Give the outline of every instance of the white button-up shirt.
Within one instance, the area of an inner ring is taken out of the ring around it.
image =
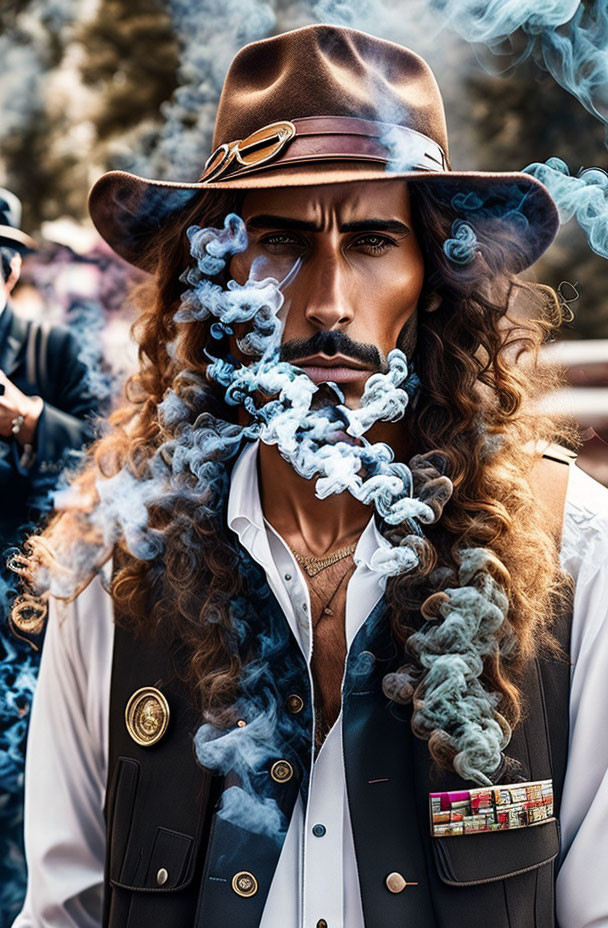
[[[113,638],[113,606],[99,577],[70,606],[52,605],[30,728],[26,774],[27,787],[25,821],[29,882],[26,903],[13,928],[99,928],[101,916],[105,839],[104,808],[109,730],[109,699]],[[572,465],[568,489],[561,549],[562,564],[576,580],[571,653],[573,665],[570,701],[570,748],[561,813],[562,847],[557,885],[558,918],[561,928],[608,928],[608,883],[605,873],[608,839],[608,737],[605,719],[608,691],[608,491]],[[364,928],[356,860],[347,802],[340,716],[328,735],[313,766],[307,806],[298,798],[262,917],[261,928],[315,928],[320,919],[333,928]],[[308,587],[287,545],[263,518],[258,487],[256,445],[245,449],[233,470],[228,509],[228,523],[245,548],[261,566],[306,659],[310,661],[312,640]],[[370,569],[370,559],[377,546],[385,543],[371,519],[360,539],[354,556],[356,568],[348,584],[345,615],[347,648],[383,593],[382,579]]]

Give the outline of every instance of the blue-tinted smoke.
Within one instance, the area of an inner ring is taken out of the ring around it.
[[[414,709],[413,721],[414,729],[428,737],[436,730],[445,731],[455,752],[454,767],[461,777],[487,785],[491,783],[490,775],[500,767],[502,752],[511,736],[504,720],[501,725],[497,719],[498,697],[486,690],[481,681],[485,660],[492,659],[499,637],[505,636],[503,648],[512,645],[513,639],[507,621],[509,602],[503,588],[493,578],[488,570],[493,556],[483,549],[471,548],[461,552],[461,563],[458,576],[461,586],[445,590],[445,601],[439,605],[437,618],[427,622],[423,629],[410,637],[408,646],[426,671]]]
[[[244,366],[231,359],[216,358],[207,371],[224,389],[227,403],[245,407],[253,422],[242,430],[244,439],[258,438],[267,444],[274,444],[302,477],[317,478],[316,491],[320,498],[347,490],[367,505],[374,505],[380,516],[390,525],[409,522],[413,534],[421,534],[420,524],[434,522],[437,514],[429,505],[412,496],[412,476],[407,465],[394,463],[392,450],[382,443],[370,444],[363,436],[375,422],[401,419],[418,382],[401,351],[390,352],[387,372],[371,375],[366,384],[359,409],[351,410],[345,406],[341,393],[335,386],[336,402],[328,407],[312,408],[313,398],[318,390],[305,373],[280,358],[281,311],[285,298],[278,281],[270,277],[260,281],[250,279],[242,286],[231,280],[225,288],[208,280],[210,257],[220,272],[225,257],[246,249],[247,240],[243,222],[230,214],[223,230],[191,228],[188,234],[196,264],[182,277],[189,285],[175,320],[182,322],[217,317],[220,334],[232,334],[235,322],[250,322],[252,332],[238,340],[239,349],[260,359]],[[413,568],[418,562],[415,546],[408,550],[407,560]]]
[[[277,703],[271,698],[261,712],[259,705],[255,705],[255,716],[248,721],[225,732],[208,723],[200,727],[195,736],[195,749],[199,763],[214,773],[223,775],[230,774],[238,779],[239,784],[231,786],[223,793],[219,812],[220,816],[233,824],[257,834],[264,834],[280,842],[286,831],[287,824],[275,800],[261,792],[260,771],[267,769],[270,764],[281,752],[281,743],[278,739]],[[248,703],[245,714],[253,717],[252,704]]]
[[[413,459],[409,466],[396,462],[388,445],[367,443],[364,433],[380,419],[394,421],[403,417],[411,395],[419,386],[400,350],[388,354],[388,371],[373,375],[367,381],[359,410],[346,407],[336,386],[336,404],[318,409],[311,404],[318,389],[301,370],[280,360],[280,327],[269,327],[261,358],[246,367],[226,361],[218,380],[226,389],[227,402],[244,406],[253,420],[243,431],[247,438],[257,437],[267,444],[274,444],[300,475],[315,480],[318,497],[348,491],[366,505],[373,505],[386,526],[406,526],[399,543],[377,549],[370,566],[386,577],[415,570],[424,541],[423,526],[436,522],[452,492],[451,484],[423,459]],[[508,727],[497,720],[498,695],[487,692],[481,681],[484,659],[494,652],[498,639],[509,641],[508,598],[487,569],[493,555],[481,548],[461,552],[460,586],[443,592],[447,605],[440,611],[445,620],[421,631],[413,641],[421,670],[423,699],[417,699],[414,717],[417,731],[428,737],[434,730],[443,732],[455,754],[454,766],[459,775],[485,785],[500,765],[501,753],[509,739]],[[221,753],[214,763],[219,770],[236,769],[245,783],[260,750],[254,731],[249,739],[246,726],[217,738],[213,729],[201,729],[196,739],[200,759],[210,750]],[[266,808],[254,801],[250,798],[241,803],[236,792],[223,814],[243,820],[249,810],[253,816],[251,830],[260,829]],[[203,318],[204,298],[197,273],[189,273],[185,279],[194,282],[195,291],[186,293],[185,301],[195,318]],[[224,292],[225,315],[232,313],[231,289],[212,290],[211,313],[222,320],[220,292]],[[484,212],[485,201],[465,199],[454,207]],[[200,269],[213,240],[207,233],[203,252],[192,248]],[[264,741],[269,757],[277,754],[267,730]],[[277,315],[284,298],[281,292],[273,307]],[[267,712],[255,714],[268,726]],[[268,302],[263,302],[259,311],[266,313]]]
[[[443,26],[452,29],[468,41],[477,44],[485,44],[498,50],[502,41],[520,29],[530,36],[544,35],[546,31],[555,29],[562,26],[571,20],[580,5],[579,0],[485,0],[481,3],[476,0],[429,0],[430,4],[439,16]]]
[[[590,3],[582,3],[577,0],[507,0],[491,0],[481,4],[473,0],[428,0],[440,16],[444,27],[452,29],[468,42],[487,46],[497,57],[504,71],[504,60],[511,67],[533,55],[536,61],[550,72],[555,81],[576,97],[587,110],[608,125],[608,60],[605,53],[608,43],[608,0],[596,0]],[[516,33],[519,38],[516,51],[511,39]]]
[[[451,237],[444,242],[443,247],[443,251],[450,261],[458,265],[465,266],[470,264],[476,256],[478,251],[478,245],[476,232],[472,226],[463,220],[456,220],[452,223],[451,232]]]
[[[560,158],[552,157],[545,163],[533,163],[523,170],[534,176],[546,186],[558,206],[561,222],[564,223],[574,217],[585,232],[591,248],[600,256],[608,259],[608,174],[599,168],[584,169],[577,176],[571,176],[567,165]]]
[[[0,926],[8,928],[21,906],[25,892],[25,873],[23,839],[23,791],[25,746],[31,706],[36,683],[39,655],[30,645],[12,636],[5,619],[15,594],[14,584],[8,583],[7,572],[4,568],[0,573],[0,615],[2,619],[0,635],[0,829],[2,854],[0,858]]]
[[[594,0],[589,3],[579,3],[575,14],[564,29],[555,29],[542,32],[539,42],[543,63],[557,82],[577,98],[590,112],[608,126],[608,0]]]

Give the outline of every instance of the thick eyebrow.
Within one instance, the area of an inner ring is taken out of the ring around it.
[[[372,219],[364,219],[344,224],[340,227],[340,231],[344,233],[353,232],[367,232],[372,231],[393,233],[399,235],[408,235],[410,231],[409,227],[400,221],[394,220]]]
[[[299,231],[320,233],[323,229],[314,222],[295,219],[268,214],[261,214],[248,219],[246,224],[249,229],[278,229],[286,231]],[[340,228],[340,233],[367,232],[385,232],[400,235],[407,235],[411,232],[407,225],[397,220],[391,220],[370,218],[342,224]]]

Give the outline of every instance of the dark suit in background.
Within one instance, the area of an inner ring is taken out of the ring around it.
[[[25,524],[37,519],[44,510],[43,498],[54,485],[67,452],[80,449],[93,438],[92,420],[97,410],[97,404],[89,389],[87,367],[78,359],[79,347],[76,337],[67,328],[55,326],[46,331],[37,326],[30,332],[31,323],[19,318],[7,304],[0,317],[0,368],[24,394],[42,396],[44,405],[37,427],[32,456],[28,462],[17,440],[0,438],[0,544],[3,551],[19,539],[19,529]]]
[[[89,388],[87,367],[79,360],[79,344],[73,333],[65,327],[46,327],[23,320],[7,305],[0,314],[0,367],[10,381],[26,395],[41,397],[44,402],[31,450],[25,449],[13,438],[0,438],[0,928],[8,928],[23,901],[26,872],[22,838],[24,756],[30,706],[37,674],[39,653],[13,635],[8,626],[8,614],[17,589],[17,578],[6,566],[7,550],[21,542],[27,531],[31,531],[52,505],[51,494],[69,451],[80,449],[93,438],[93,418],[97,410],[97,403]],[[34,645],[40,650],[43,641],[37,640]]]

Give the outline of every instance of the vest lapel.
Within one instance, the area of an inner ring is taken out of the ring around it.
[[[366,928],[427,928],[434,923],[427,887],[424,861],[420,853],[421,839],[416,812],[416,803],[412,801],[413,761],[410,745],[410,708],[390,704],[382,692],[382,677],[396,666],[397,650],[390,636],[384,601],[381,601],[355,638],[348,658],[343,697],[344,725],[344,752],[349,806],[353,832]],[[418,883],[397,894],[387,890],[386,879],[393,871],[402,874],[407,882]]]
[[[243,634],[241,651],[253,669],[250,693],[247,682],[239,708],[248,726],[260,711],[276,714],[271,751],[263,752],[249,772],[249,785],[233,773],[225,777],[222,796],[212,824],[200,902],[195,924],[199,928],[222,928],[233,924],[243,928],[258,928],[300,788],[305,796],[310,770],[312,734],[312,698],[307,667],[282,611],[270,590],[263,572],[243,551],[243,569],[247,572],[251,594],[248,601],[235,604]],[[305,706],[295,714],[290,711],[290,695],[302,697]],[[281,824],[272,834],[266,833],[268,819],[280,820]],[[235,815],[230,810],[234,802],[238,810]]]

